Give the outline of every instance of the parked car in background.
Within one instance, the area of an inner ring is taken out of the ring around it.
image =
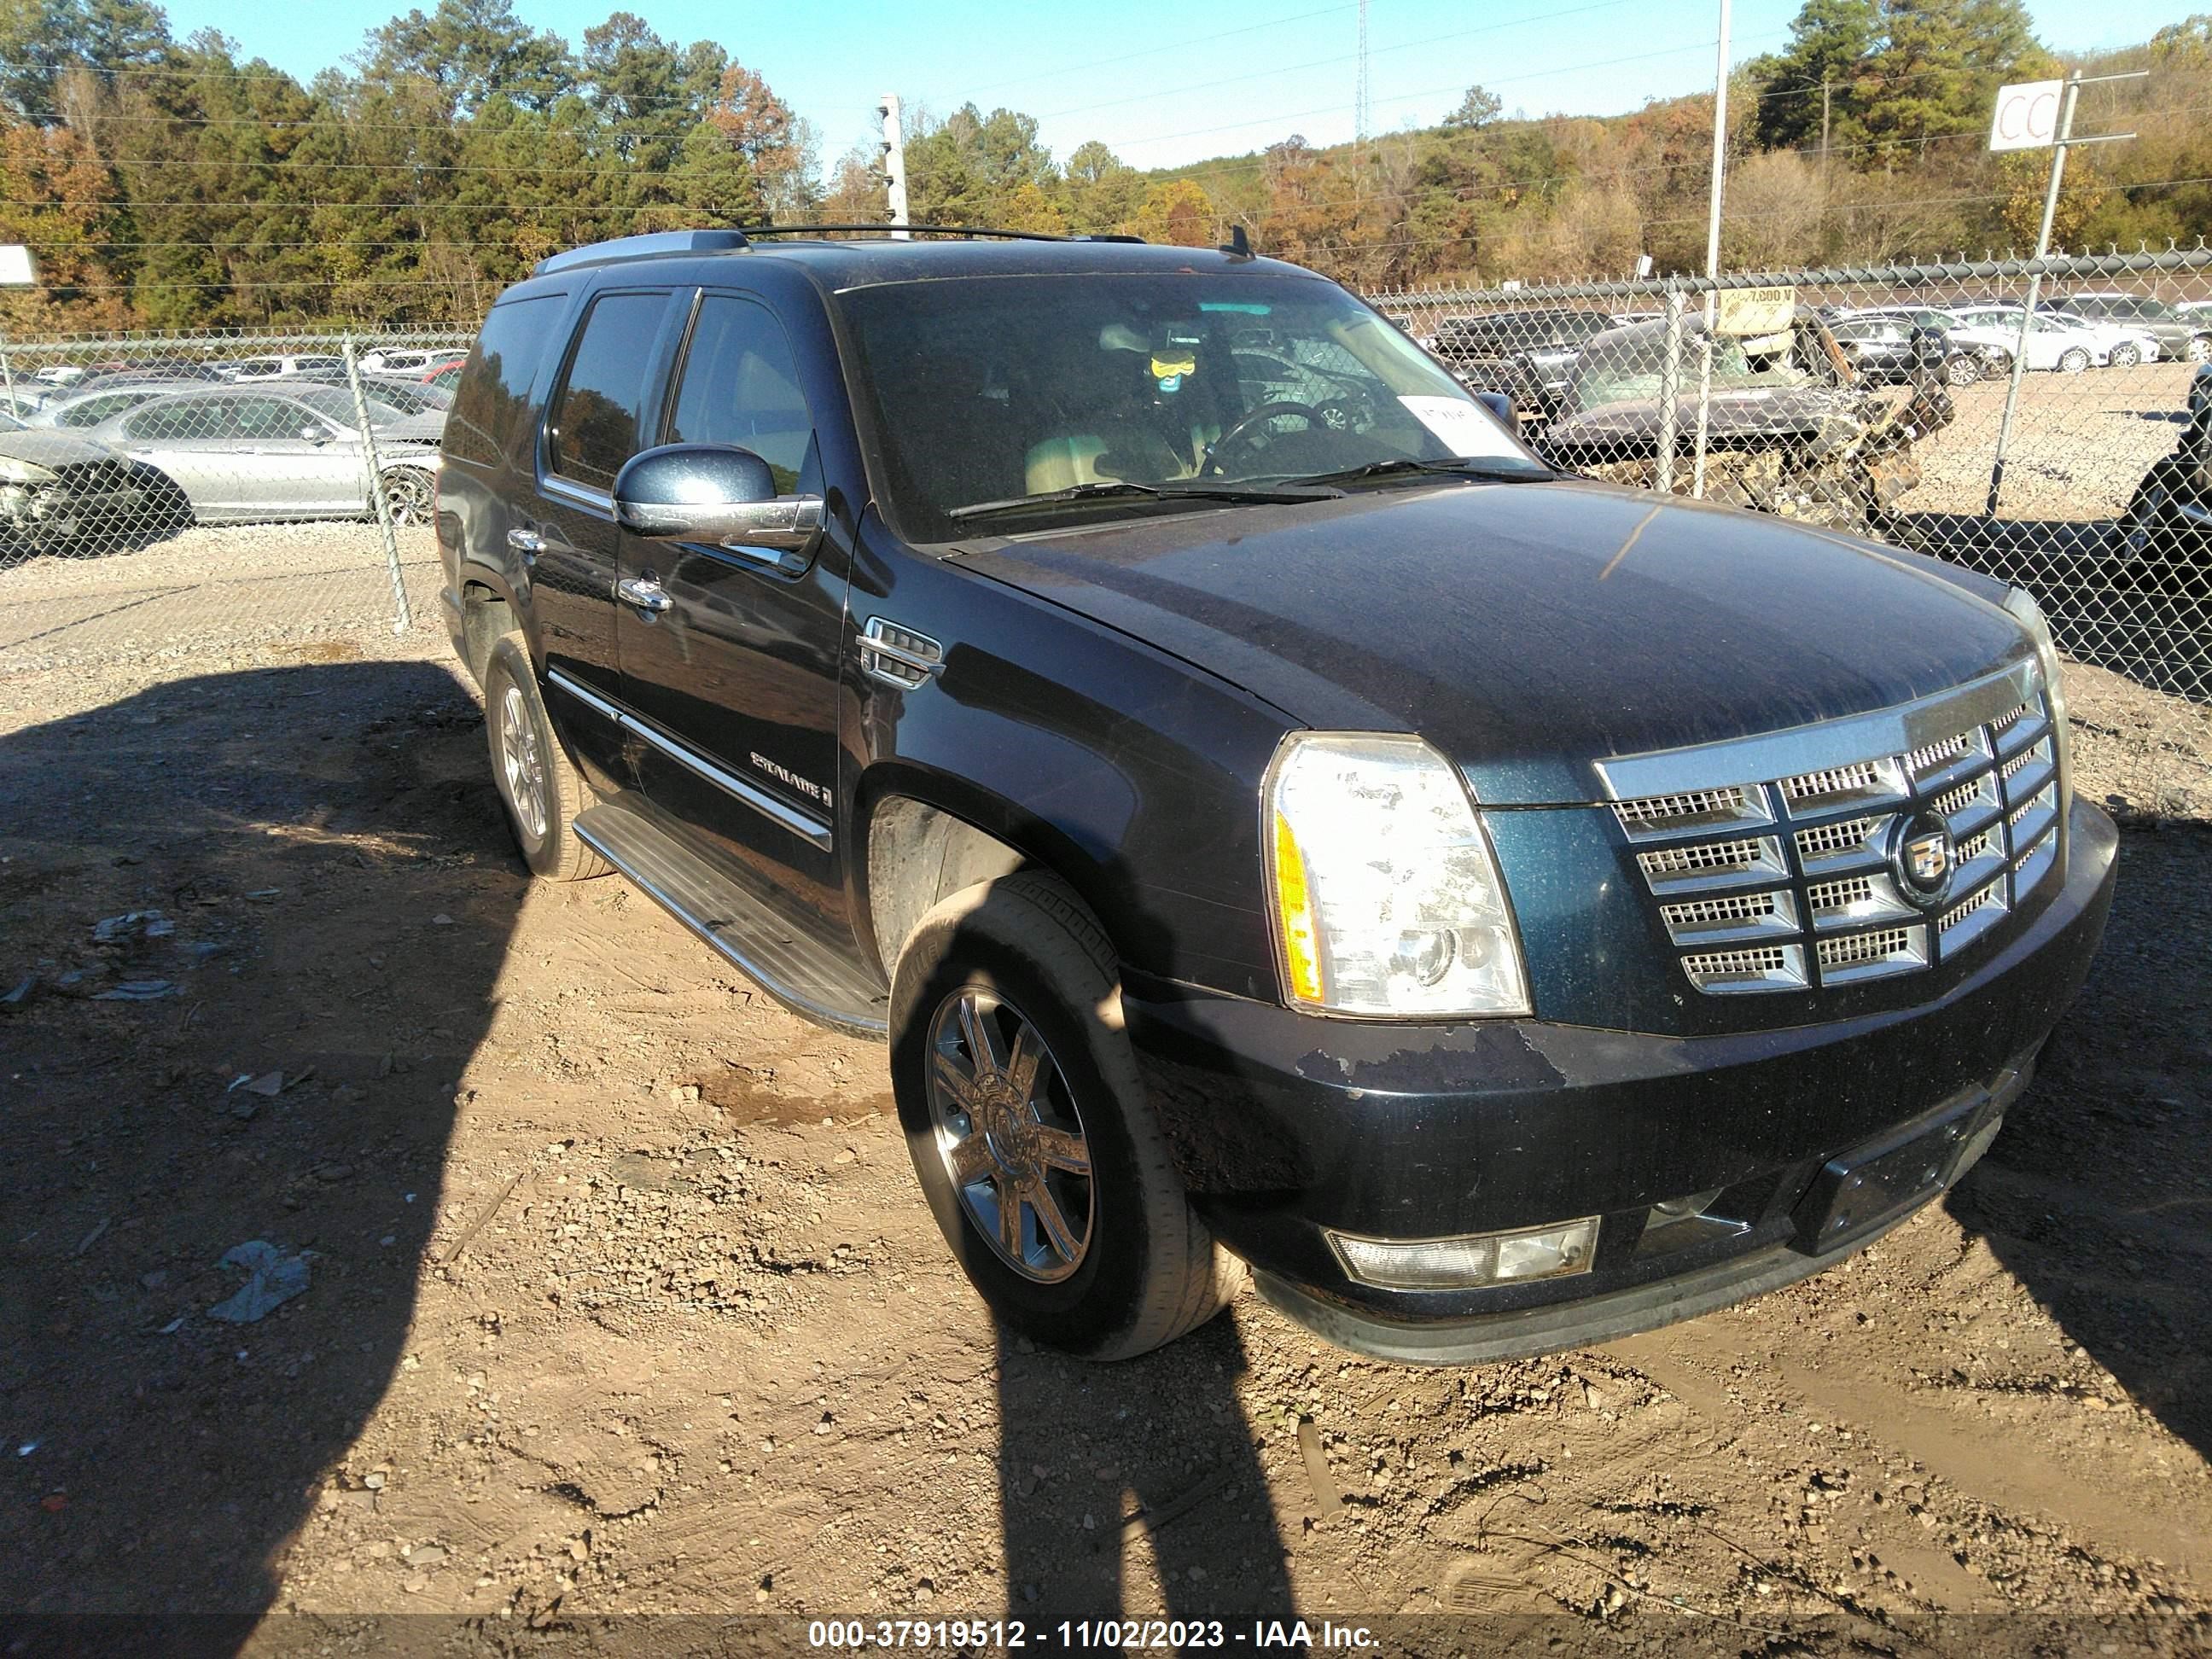
[[[2047,299],[2038,303],[2039,318],[2077,328],[2094,340],[2104,349],[2102,362],[2109,366],[2124,368],[2159,360],[2163,353],[2156,336],[2135,323],[2089,317],[2063,309]],[[2014,304],[2005,307],[2016,328],[2020,307]]]
[[[30,425],[72,429],[89,429],[116,416],[158,398],[201,389],[203,383],[194,380],[169,379],[135,380],[102,377],[97,383],[72,389],[53,399],[27,420]]]
[[[2188,389],[2184,429],[2172,453],[2156,462],[2138,487],[2114,534],[2115,581],[2130,590],[2154,593],[2191,608],[2199,626],[2212,597],[2212,362],[2198,367]]]
[[[1583,349],[1591,339],[1616,325],[1607,313],[1562,307],[1504,312],[1449,320],[1438,327],[1431,348],[1469,387],[1498,391],[1510,397],[1524,421],[1533,427],[1550,419],[1565,396]]]
[[[220,378],[234,382],[264,381],[319,371],[343,371],[344,364],[342,355],[326,354],[282,354],[240,359],[213,366]]]
[[[321,384],[216,387],[157,398],[112,417],[88,435],[156,470],[182,490],[198,522],[210,523],[366,516],[375,509],[368,490],[367,450],[349,391]],[[433,510],[438,453],[433,443],[390,439],[382,428],[405,417],[392,406],[376,403],[370,410],[371,422],[380,428],[379,483],[396,521],[411,526],[428,523]]]
[[[450,363],[457,365],[466,359],[466,349],[450,348],[412,349],[389,348],[373,349],[358,356],[358,367],[366,373],[419,374]]]
[[[2188,316],[2172,304],[2154,298],[2118,292],[2091,292],[2065,295],[2051,302],[2059,314],[2081,319],[2091,325],[2114,324],[2146,332],[2156,342],[2160,357],[2202,363],[2212,360],[2212,318]]]
[[[41,384],[57,386],[66,386],[82,378],[86,372],[83,366],[76,364],[51,364],[41,367],[30,377]]]
[[[1887,320],[1896,324],[1908,333],[1914,329],[1934,329],[1944,337],[1948,348],[1945,362],[1947,384],[1963,386],[2010,372],[2014,338],[1994,329],[1967,323],[1949,313],[1923,307],[1893,306],[1870,307],[1838,307],[1824,313],[1841,342],[1844,324]]]
[[[12,417],[0,413],[0,550],[19,555],[89,551],[128,534],[172,527],[183,518],[174,494],[161,478],[108,447],[77,433],[27,428]]]
[[[1901,385],[1867,386],[1817,313],[1800,307],[1791,329],[1758,338],[1723,337],[1714,347],[1708,422],[1707,493],[1710,499],[1844,529],[1863,531],[1920,478],[1915,444],[1954,419],[1956,411],[1934,370]],[[1667,413],[1663,397],[1668,325],[1646,321],[1593,338],[1581,354],[1569,394],[1535,447],[1556,465],[1594,477],[1644,488],[1654,487]],[[1692,479],[1702,316],[1686,317],[1674,415],[1673,488],[1686,492]]]
[[[1870,385],[1908,383],[1920,377],[1942,374],[1948,383],[1952,350],[1948,332],[1936,327],[1920,325],[1901,317],[1874,316],[1842,319],[1831,325],[1831,333],[1863,381]],[[1978,367],[1963,369],[1964,379],[1978,377]],[[1969,357],[1965,362],[1978,364],[1979,360]]]
[[[439,386],[451,391],[458,388],[465,361],[439,366],[419,377],[423,384]]]
[[[2028,370],[2079,373],[2109,362],[2111,346],[2076,320],[2045,313],[2033,319],[2025,339],[2025,360]],[[2021,307],[2014,304],[1950,308],[1947,313],[1962,325],[1992,331],[2017,343],[2021,338]]]

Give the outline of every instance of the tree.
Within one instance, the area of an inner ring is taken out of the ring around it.
[[[757,183],[757,192],[763,211],[797,212],[811,206],[820,195],[813,179],[814,167],[812,133],[757,74],[732,61],[723,70],[708,119],[732,150],[744,158]]]
[[[1133,213],[1144,187],[1140,173],[1121,161],[1106,144],[1092,139],[1077,147],[1069,157],[1063,173],[1063,194],[1066,205],[1066,217],[1076,230],[1091,234],[1108,233]]]
[[[1814,148],[1822,136],[1824,116],[1830,120],[1830,143],[1839,142],[1833,128],[1833,102],[1838,90],[1848,92],[1869,60],[1883,34],[1880,0],[1806,0],[1792,25],[1790,44],[1781,54],[1754,60],[1749,70],[1759,88],[1753,133],[1760,148]],[[1855,104],[1850,113],[1852,141],[1857,137]]]
[[[409,76],[422,76],[446,91],[449,115],[466,114],[495,94],[502,94],[524,108],[546,109],[577,87],[578,70],[562,37],[531,27],[516,15],[512,0],[439,0],[434,13],[416,9],[369,32],[361,58],[365,77],[386,81]]]
[[[1213,205],[1203,187],[1190,179],[1175,179],[1151,185],[1124,230],[1154,243],[1200,246],[1214,245],[1218,239]]]
[[[1502,100],[1477,83],[1469,87],[1457,106],[1444,117],[1441,125],[1445,131],[1453,132],[1478,131],[1492,124],[1503,111]]]

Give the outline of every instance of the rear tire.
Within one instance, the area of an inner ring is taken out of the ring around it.
[[[890,1018],[892,1086],[915,1171],[939,1230],[973,1285],[1003,1323],[1039,1342],[1097,1361],[1131,1358],[1186,1334],[1226,1306],[1246,1280],[1244,1266],[1218,1246],[1190,1203],[1145,1093],[1133,1048],[1120,1026],[1117,957],[1103,933],[1071,890],[1052,878],[1026,872],[966,889],[931,909],[904,944],[893,977]]]
[[[380,483],[393,525],[402,526],[428,526],[434,516],[435,480],[430,472],[419,467],[394,467],[383,473]]]
[[[594,801],[589,787],[574,768],[550,725],[526,641],[518,631],[498,638],[489,650],[483,682],[487,732],[495,783],[518,848],[534,875],[552,881],[574,881],[604,874],[611,867],[574,834],[574,818]]]
[[[1966,386],[1974,384],[1982,378],[1981,360],[1970,353],[1960,353],[1951,357],[1946,363],[1947,383],[1953,386]]]
[[[2185,360],[2193,363],[2212,362],[2212,336],[2198,335],[2191,337],[2186,346],[2185,352]]]

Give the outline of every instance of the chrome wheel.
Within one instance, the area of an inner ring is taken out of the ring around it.
[[[387,507],[394,525],[410,526],[429,525],[434,514],[434,485],[429,473],[413,468],[401,468],[386,474],[381,483]]]
[[[2079,348],[2067,349],[2057,360],[2057,366],[2059,371],[2069,374],[2082,373],[2090,366],[2091,359],[2086,351]]]
[[[2212,361],[2212,337],[2203,336],[2194,336],[2189,341],[2185,349],[2185,358],[2188,362],[2198,363]]]
[[[1023,1277],[1045,1284],[1066,1279],[1079,1267],[1090,1247],[1094,1209],[1090,1151],[1082,1122],[1060,1068],[1034,1026],[1010,1003],[972,985],[947,997],[930,1024],[927,1095],[936,1147],[966,1215],[1001,1258]]]
[[[510,683],[506,686],[500,705],[500,756],[503,784],[508,803],[526,835],[534,842],[544,838],[549,819],[545,767],[535,724],[520,688]]]
[[[2114,348],[2110,359],[2112,366],[2125,368],[2136,366],[2142,361],[2140,349],[2132,344],[2124,343]]]

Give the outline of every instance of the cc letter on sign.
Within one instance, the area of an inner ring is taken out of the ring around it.
[[[2063,84],[2059,79],[2004,85],[1999,88],[1988,144],[1990,151],[2004,151],[2049,147],[2055,143],[2057,122]]]

